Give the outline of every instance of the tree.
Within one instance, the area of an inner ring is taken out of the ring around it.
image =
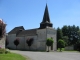
[[[62,39],[63,35],[62,31],[58,26],[57,31],[57,40]]]
[[[33,44],[33,40],[35,39],[31,38],[29,39],[27,39],[26,42],[28,45],[30,50],[30,46]]]
[[[61,29],[58,27],[57,30],[57,42],[58,40],[63,38],[63,34]],[[57,43],[57,49],[58,47],[58,41]]]
[[[78,35],[77,31],[79,31],[79,26],[76,27],[75,25],[71,26],[69,26],[71,25],[67,26],[66,25],[62,27],[62,30],[63,36],[67,36],[68,38],[68,46],[71,45],[75,45],[77,43],[79,39],[79,35]]]
[[[63,36],[67,36],[68,34],[68,27],[66,25],[62,27],[62,30]]]
[[[80,42],[78,43],[77,44],[77,49],[80,53]]]
[[[64,40],[60,39],[58,41],[58,49],[59,47],[61,52],[63,50],[61,49],[65,47],[65,43]]]
[[[18,37],[15,41],[14,39],[14,43],[16,46],[16,50],[17,48],[17,47],[19,44],[19,39]]]
[[[6,32],[6,25],[3,21],[3,20],[0,19],[0,39],[4,37]]]
[[[48,53],[49,51],[49,46],[53,46],[51,45],[55,42],[54,41],[52,38],[48,38],[46,42],[46,44],[48,47]]]
[[[6,37],[6,39],[5,43],[6,41],[5,45],[7,46],[9,43],[8,39]]]
[[[69,43],[68,38],[68,36],[63,36],[63,39],[65,43],[65,46],[68,46],[68,41]]]

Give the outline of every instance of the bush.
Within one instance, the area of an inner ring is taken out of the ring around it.
[[[61,52],[62,48],[66,47],[65,46],[65,44],[64,40],[60,39],[58,41],[58,49],[59,47]]]
[[[46,42],[46,44],[48,47],[48,53],[49,51],[49,46],[51,46],[54,42],[55,41],[51,38],[48,38]]]
[[[4,54],[11,53],[5,49],[1,48],[0,49],[0,54],[6,53]]]

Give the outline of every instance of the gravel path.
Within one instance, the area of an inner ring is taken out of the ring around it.
[[[17,53],[18,53],[22,55],[28,56],[31,60],[80,60],[80,53],[78,52],[36,52],[24,51],[11,51]]]

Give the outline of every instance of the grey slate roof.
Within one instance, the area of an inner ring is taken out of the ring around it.
[[[49,23],[50,23],[49,12],[48,13],[48,8],[47,3],[45,9],[43,19],[42,23],[48,22]]]
[[[36,35],[37,31],[38,28],[34,29],[25,30],[21,32],[17,35],[17,37],[26,35],[27,36],[32,35]]]
[[[23,26],[19,26],[14,28],[7,34],[16,34],[20,29],[25,30]]]

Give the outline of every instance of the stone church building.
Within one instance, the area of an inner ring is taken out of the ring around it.
[[[33,38],[33,43],[30,48],[30,50],[40,50],[38,51],[42,50],[46,51],[47,50],[46,41],[47,38],[53,38],[54,42],[52,46],[51,45],[50,50],[52,50],[56,51],[57,49],[57,44],[56,33],[57,33],[55,29],[54,30],[53,25],[50,20],[49,15],[47,3],[46,5],[43,18],[42,22],[40,23],[40,27],[38,28],[33,29],[25,30],[23,26],[19,26],[12,29],[8,34],[7,39],[9,43],[7,46],[8,48],[12,49],[16,49],[16,47],[14,43],[14,41],[17,37],[19,40],[19,45],[17,47],[18,50],[29,50],[28,44],[26,42],[27,39]]]

